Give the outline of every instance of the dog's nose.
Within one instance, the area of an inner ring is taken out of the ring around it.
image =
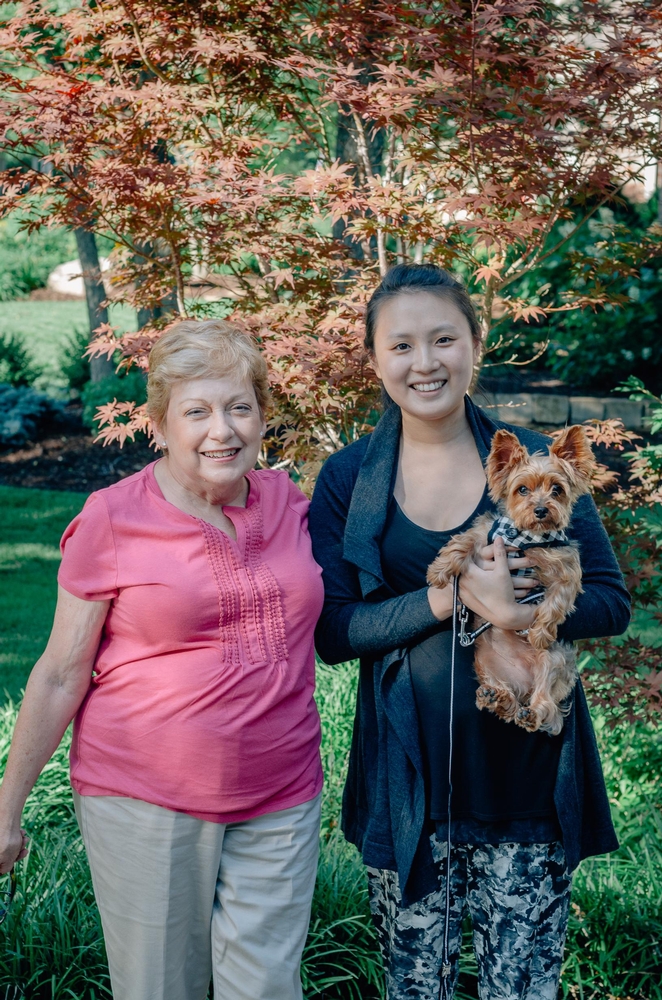
[[[539,506],[534,509],[534,513],[537,518],[541,520],[547,516],[548,512],[548,508],[543,506]]]

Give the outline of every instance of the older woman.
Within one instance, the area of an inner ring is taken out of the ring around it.
[[[20,817],[26,796],[75,715],[70,771],[76,811],[87,851],[107,949],[115,1000],[204,1000],[212,974],[216,995],[226,1000],[293,1000],[302,996],[299,971],[316,871],[321,783],[319,718],[314,702],[313,630],[324,601],[319,569],[312,557],[306,522],[308,502],[282,471],[256,470],[268,397],[266,365],[253,342],[221,321],[182,321],[168,330],[152,349],[148,387],[149,409],[164,457],[133,476],[92,495],[63,536],[58,603],[49,644],[30,676],[0,794],[0,873],[25,852]]]

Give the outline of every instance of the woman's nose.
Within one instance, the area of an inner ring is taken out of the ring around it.
[[[230,423],[227,418],[226,414],[217,412],[212,415],[208,433],[208,437],[221,441],[227,440],[233,436],[234,431]]]
[[[438,366],[438,361],[431,350],[423,348],[417,351],[414,358],[414,363],[412,367],[417,371],[424,373],[429,373],[435,370]]]

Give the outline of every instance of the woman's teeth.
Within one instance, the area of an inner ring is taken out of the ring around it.
[[[437,390],[443,387],[446,380],[438,380],[438,381],[427,383],[418,383],[411,385],[415,390],[421,392],[429,392]]]
[[[227,449],[220,451],[207,451],[203,452],[203,456],[215,459],[230,457],[234,456],[238,452],[239,448],[235,448],[231,449]]]

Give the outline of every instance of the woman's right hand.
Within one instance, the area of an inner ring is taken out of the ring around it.
[[[15,863],[23,858],[27,855],[27,845],[28,837],[26,831],[18,827],[14,827],[6,830],[0,830],[0,875],[6,874],[11,871]]]

